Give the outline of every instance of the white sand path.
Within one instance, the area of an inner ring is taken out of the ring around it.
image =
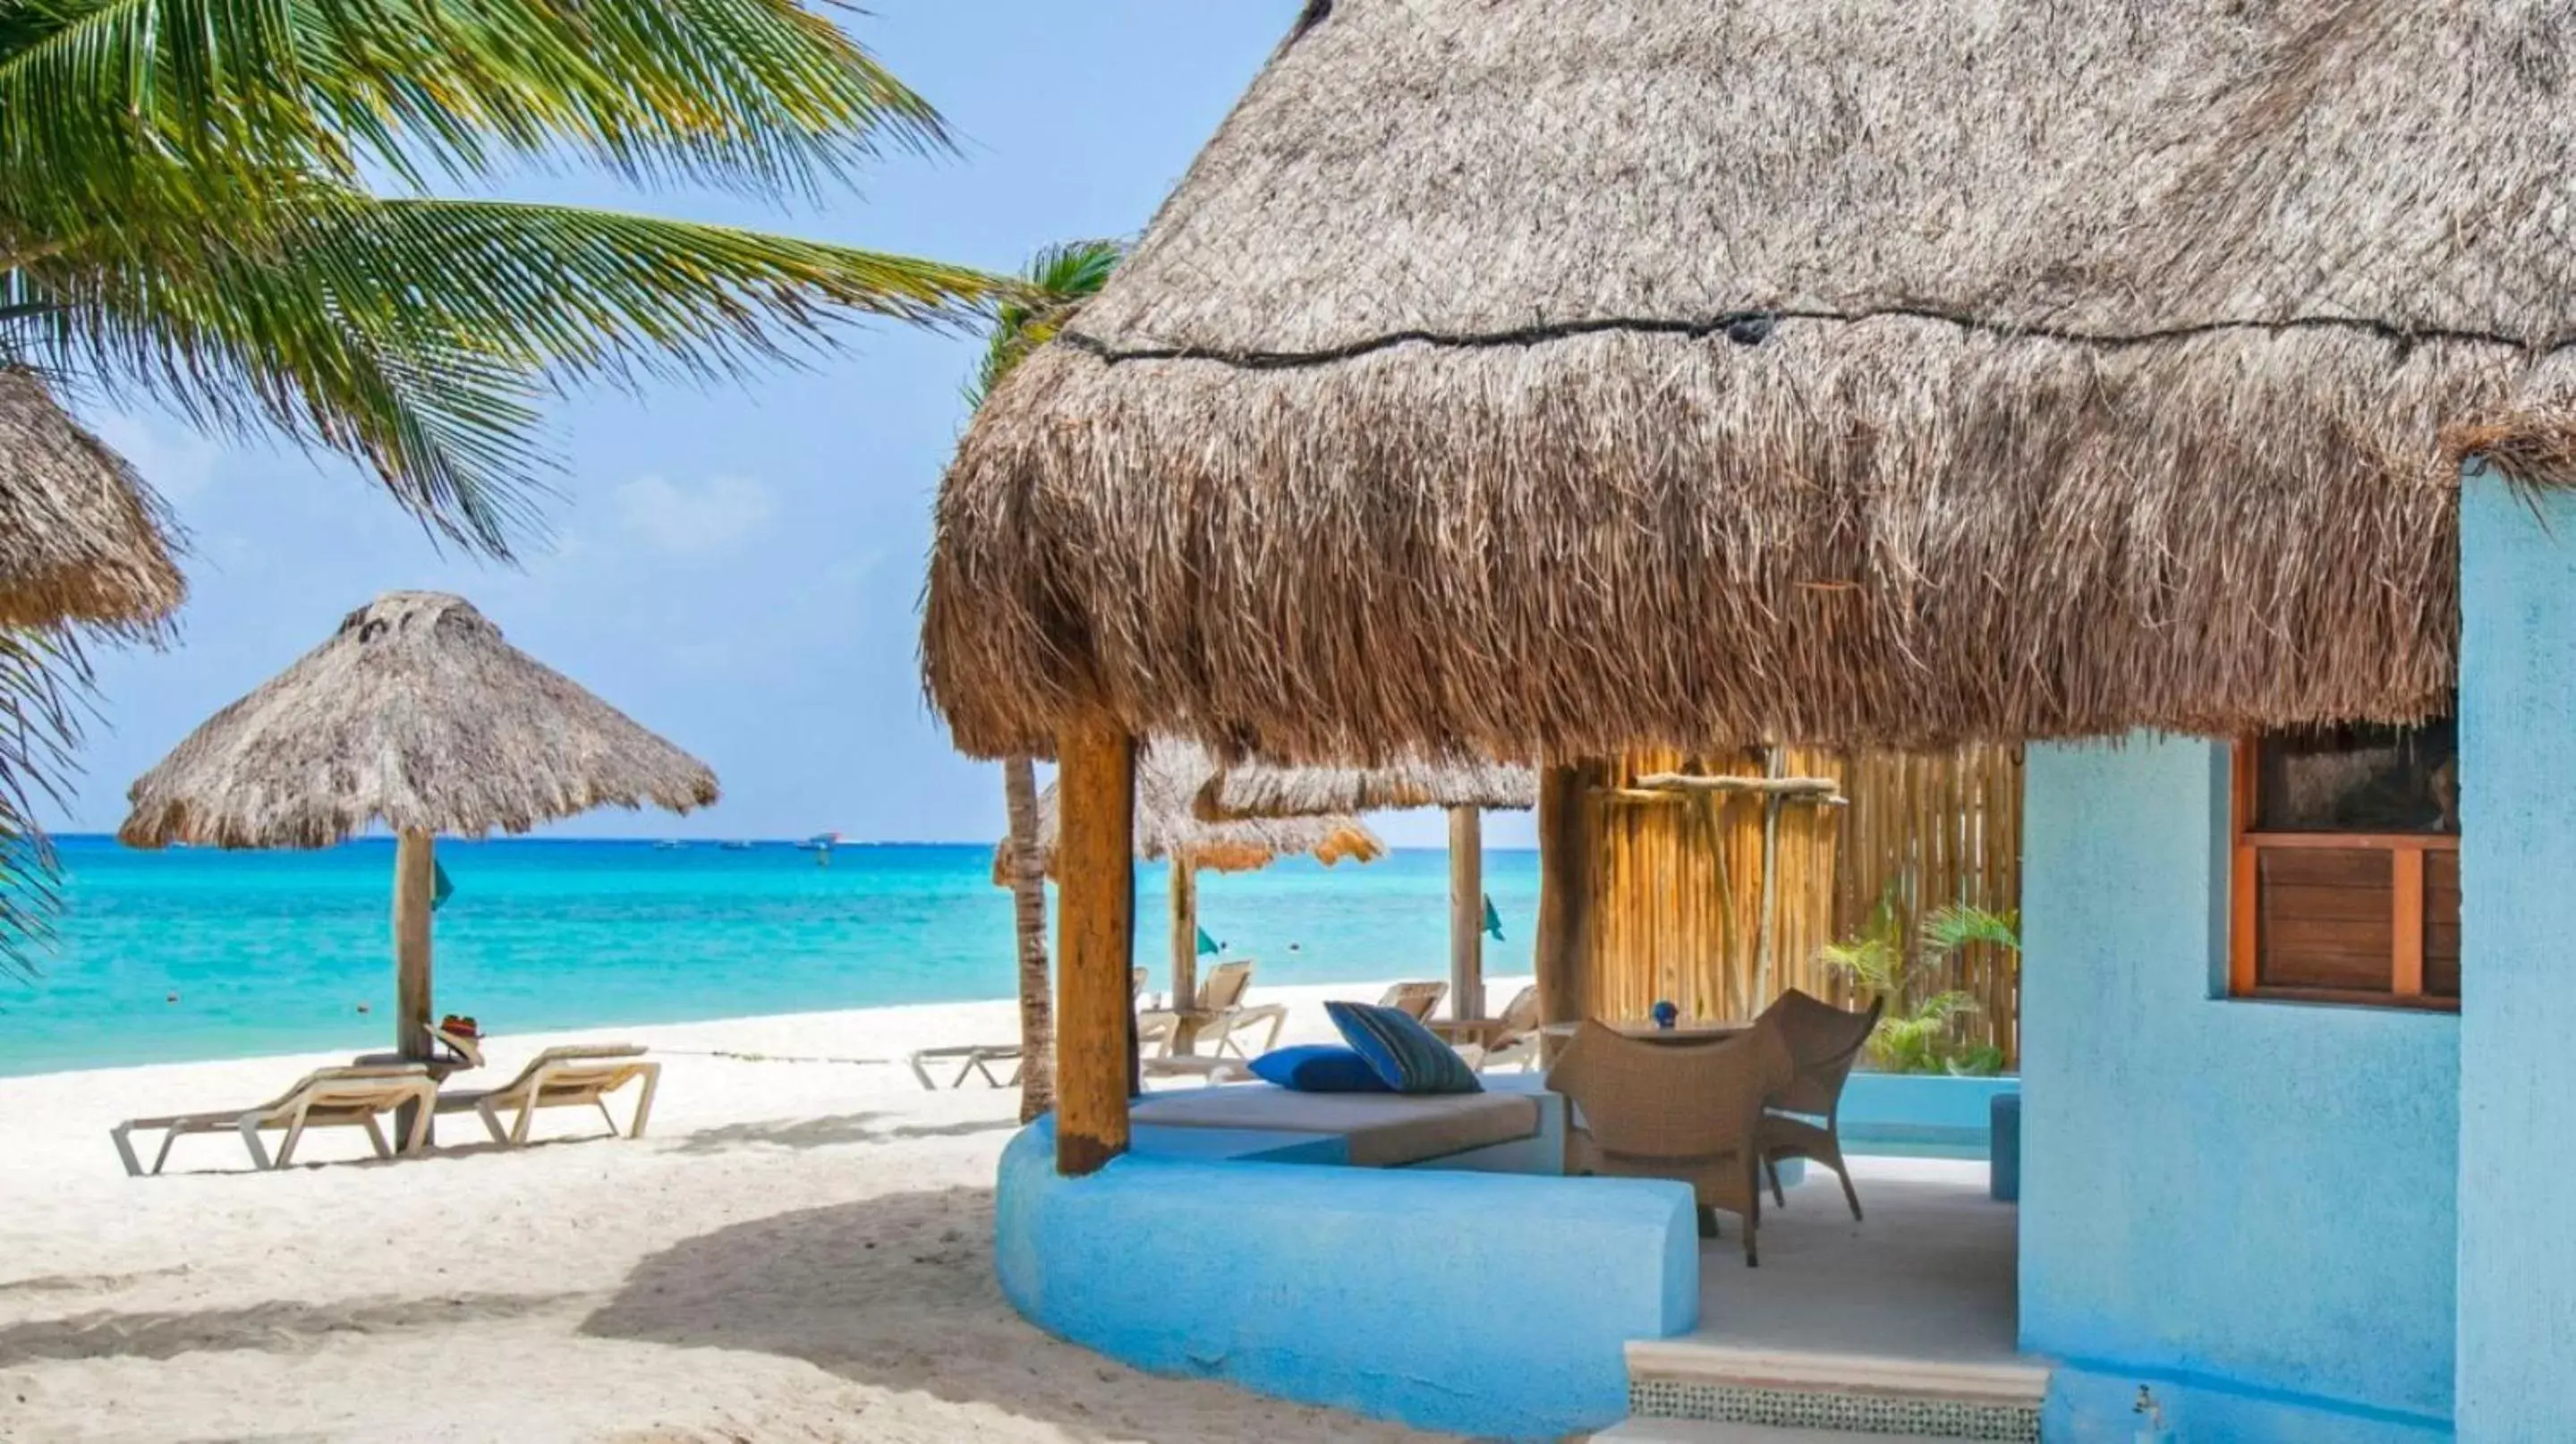
[[[667,1066],[647,1139],[601,1141],[596,1113],[541,1114],[547,1145],[496,1151],[470,1116],[449,1116],[437,1155],[378,1163],[353,1130],[311,1134],[289,1172],[256,1174],[232,1134],[183,1138],[162,1178],[126,1178],[106,1135],[120,1117],[256,1103],[335,1055],[154,1066],[0,1080],[0,1440],[736,1441],[1367,1441],[1424,1436],[1211,1384],[1149,1377],[1040,1334],[1007,1308],[991,1272],[991,1182],[1016,1121],[1016,1091],[923,1092],[903,1067],[732,1059],[712,1053],[894,1058],[914,1047],[1012,1038],[1015,1009],[997,1001],[498,1039],[483,1080],[506,1078],[538,1046],[624,1038],[651,1045]],[[1291,1002],[1291,1037],[1326,1037],[1322,998],[1376,996],[1377,985],[1256,989],[1256,1000]]]

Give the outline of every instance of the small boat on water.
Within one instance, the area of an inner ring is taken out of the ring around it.
[[[684,841],[673,839],[666,839],[655,842],[653,850],[662,851],[673,851],[685,849],[686,845]]]
[[[744,851],[751,850],[755,845],[751,840],[723,840],[719,845],[721,850],[734,851]]]
[[[835,830],[814,835],[796,844],[800,849],[810,851],[827,851],[843,842],[842,834]]]

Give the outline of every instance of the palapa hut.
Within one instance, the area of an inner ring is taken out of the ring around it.
[[[1252,762],[1223,768],[1202,787],[1194,801],[1195,812],[1204,819],[1305,817],[1438,807],[1447,813],[1450,872],[1450,1003],[1455,1019],[1480,1019],[1485,1013],[1482,941],[1486,928],[1482,874],[1482,813],[1486,810],[1529,810],[1536,806],[1536,773],[1524,766],[1482,762],[1436,763],[1416,759],[1380,767],[1290,767]]]
[[[1314,0],[1098,300],[985,405],[942,489],[923,640],[928,692],[966,751],[1053,753],[1066,778],[1065,986],[1122,967],[1126,737],[1166,733],[1297,764],[1463,754],[1541,763],[1542,977],[1582,940],[1588,769],[1633,748],[2026,742],[2020,1344],[2046,1360],[2051,1439],[2127,1438],[2141,1383],[2186,1439],[2576,1439],[2576,1240],[2564,1139],[2576,1133],[2576,992],[2563,985],[2576,862],[2576,278],[2566,180],[2576,167],[2576,7],[2565,0],[2082,0],[2003,6],[1960,0]],[[1095,1169],[1125,1141],[1125,1096],[1073,1036],[1115,1018],[1070,1015],[1056,1144],[1065,1169]]]
[[[570,680],[516,649],[465,598],[441,593],[394,591],[347,615],[330,639],[199,727],[130,788],[131,812],[117,834],[126,845],[156,849],[174,842],[230,848],[324,848],[379,823],[397,835],[393,913],[398,968],[397,1045],[406,1058],[429,1058],[433,837],[515,833],[606,805],[685,812],[718,799],[712,771]]]
[[[0,366],[0,626],[20,628],[83,624],[119,631],[154,628],[176,610],[185,593],[162,503],[126,462],[68,416],[33,372]]]
[[[1241,872],[1261,870],[1282,857],[1309,856],[1329,866],[1347,859],[1367,863],[1384,856],[1384,843],[1354,816],[1329,814],[1208,820],[1193,805],[1218,778],[1217,764],[1205,748],[1187,741],[1162,741],[1146,748],[1135,769],[1133,855],[1141,861],[1168,861],[1171,870],[1169,977],[1176,1006],[1194,995],[1198,931],[1195,876],[1198,871]],[[1040,794],[1034,844],[1050,875],[1059,873],[1060,788],[1052,785]],[[1009,881],[1006,837],[995,855],[995,882]]]

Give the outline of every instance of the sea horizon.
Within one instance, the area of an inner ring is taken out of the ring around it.
[[[547,837],[442,840],[438,855],[455,891],[436,918],[433,1009],[470,1015],[493,1036],[1012,997],[1018,979],[1009,893],[992,882],[990,842],[841,842],[824,858],[785,839]],[[54,836],[65,882],[56,939],[31,951],[34,978],[0,978],[0,1077],[126,1065],[389,1047],[392,1035],[391,837],[370,835],[316,850],[130,849],[103,833],[63,833]],[[1446,849],[1399,847],[1372,865],[1287,860],[1256,873],[1200,875],[1201,923],[1230,956],[1257,959],[1256,986],[1447,976]],[[1536,852],[1496,848],[1487,855],[1486,887],[1504,921],[1505,940],[1487,942],[1490,972],[1527,972],[1537,889]],[[1167,868],[1140,863],[1136,959],[1167,990]]]

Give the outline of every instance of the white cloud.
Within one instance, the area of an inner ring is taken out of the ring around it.
[[[650,474],[620,485],[612,495],[619,522],[625,529],[668,556],[707,557],[728,553],[768,528],[778,510],[771,490],[753,477],[717,476],[693,487]]]
[[[151,423],[126,414],[105,414],[90,419],[92,430],[112,449],[125,458],[149,486],[173,503],[183,503],[203,493],[213,481],[215,464],[221,449],[206,437],[172,423]]]

